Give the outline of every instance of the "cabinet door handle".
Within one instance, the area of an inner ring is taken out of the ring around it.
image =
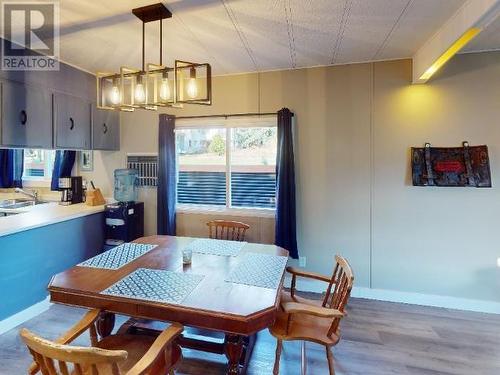
[[[106,124],[107,123],[103,123],[103,134],[106,134],[108,132],[108,128]]]
[[[70,122],[70,130],[73,130],[75,125],[74,122],[73,118],[71,117],[69,118]]]
[[[20,121],[22,125],[26,125],[27,121],[27,114],[25,110],[21,110],[20,113]]]

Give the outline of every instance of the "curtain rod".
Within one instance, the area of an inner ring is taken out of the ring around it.
[[[271,112],[267,113],[247,113],[231,114],[211,115],[189,116],[179,116],[175,118],[178,119],[190,119],[209,118],[218,118],[216,117],[223,118],[236,117],[257,116],[262,116],[277,115],[277,112]]]

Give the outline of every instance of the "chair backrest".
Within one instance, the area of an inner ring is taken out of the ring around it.
[[[354,276],[351,268],[347,260],[341,256],[337,255],[335,257],[336,263],[331,280],[328,286],[322,305],[324,307],[335,309],[343,313],[344,313],[352,288],[354,280]],[[328,332],[328,336],[337,332],[341,318],[334,319]]]
[[[238,241],[244,241],[246,232],[250,227],[249,225],[241,222],[233,221],[218,220],[214,220],[207,223],[207,225],[209,228],[209,234],[210,238],[215,239],[229,240]]]
[[[90,368],[92,375],[97,375],[99,374],[97,365],[109,364],[112,375],[120,375],[118,363],[127,359],[128,352],[121,350],[107,350],[91,347],[82,347],[66,345],[62,345],[39,337],[26,329],[19,331],[23,341],[24,341],[43,375],[68,375],[73,374],[70,369],[73,364],[75,374],[82,375],[85,368]]]

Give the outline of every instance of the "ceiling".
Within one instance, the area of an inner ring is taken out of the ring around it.
[[[174,59],[211,63],[214,75],[271,70],[391,59],[410,58],[456,11],[466,0],[173,0],[163,2],[173,12],[173,18],[164,21],[164,58],[170,66]],[[132,8],[152,4],[156,0],[103,0],[97,1],[65,0],[60,2],[61,32],[61,59],[91,72],[104,71],[117,71],[120,66],[140,67],[142,24],[131,12]],[[468,51],[491,49],[493,45],[500,48],[500,19],[494,30],[481,36],[469,46]],[[147,24],[146,61],[158,63],[158,23]]]
[[[495,50],[500,50],[500,16],[499,16],[490,24],[474,39],[464,48],[463,52],[477,52]]]

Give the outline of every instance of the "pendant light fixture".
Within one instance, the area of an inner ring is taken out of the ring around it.
[[[97,107],[101,109],[129,111],[133,111],[137,108],[152,110],[156,110],[158,106],[182,107],[183,104],[194,104],[211,105],[212,88],[211,81],[211,66],[207,63],[196,63],[179,60],[175,60],[174,67],[163,66],[163,20],[172,17],[172,13],[161,3],[133,9],[132,13],[142,21],[142,66],[140,70],[122,66],[119,73],[97,73]],[[151,22],[159,21],[160,37],[159,51],[160,57],[159,64],[150,63],[146,64],[145,59],[145,24]]]

